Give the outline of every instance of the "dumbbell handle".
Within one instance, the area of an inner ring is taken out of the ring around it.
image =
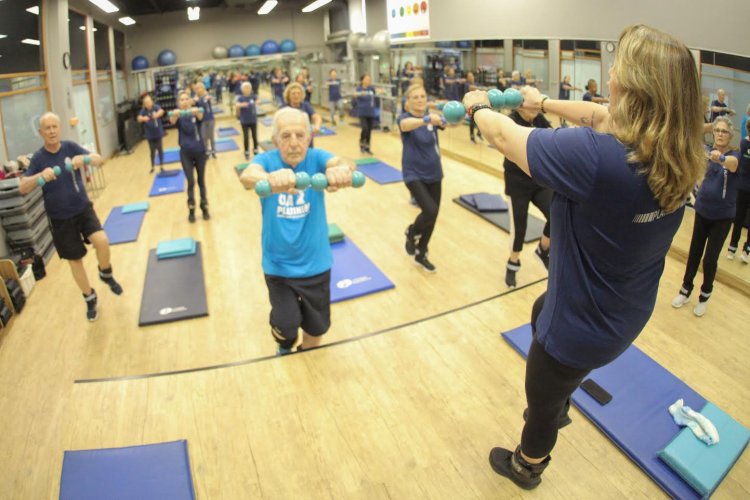
[[[47,182],[44,177],[40,175],[37,179],[37,184],[40,186],[44,186]],[[56,177],[61,175],[61,170],[59,166],[53,166],[52,169]]]
[[[296,180],[295,189],[303,190],[314,184],[313,188],[317,191],[322,191],[328,187],[327,177],[321,173],[315,174],[312,178],[305,172],[296,173]],[[255,186],[255,191],[261,198],[265,198],[273,194],[270,183],[266,178],[257,182]],[[365,176],[360,172],[356,171],[352,173],[352,186],[358,188],[365,184]]]
[[[319,173],[312,176],[312,180],[311,184],[314,190],[321,191],[328,188],[328,180],[325,174]],[[363,186],[365,182],[365,177],[363,173],[355,170],[352,174],[352,187],[359,188]]]
[[[719,158],[719,162],[722,163],[726,160],[726,156],[722,154]]]

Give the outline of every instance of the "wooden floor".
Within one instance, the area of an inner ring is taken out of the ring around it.
[[[366,184],[365,188],[327,195],[328,214],[395,283],[396,289],[333,305],[333,327],[324,340],[333,346],[282,358],[270,357],[276,349],[268,328],[269,303],[260,265],[260,209],[257,197],[241,188],[232,167],[243,160],[241,152],[230,152],[208,162],[208,188],[213,220],[189,225],[184,193],[153,198],[137,242],[112,247],[114,271],[126,291],[120,298],[98,285],[102,311],[98,323],[87,323],[84,304],[65,264],[54,258],[0,348],[0,499],[57,499],[64,450],[116,447],[187,438],[196,492],[199,499],[282,498],[511,498],[533,495],[538,498],[650,498],[663,496],[660,489],[575,409],[573,425],[563,430],[540,489],[525,493],[491,471],[486,459],[491,446],[515,446],[522,426],[524,361],[499,337],[500,332],[528,322],[532,301],[546,288],[546,273],[528,245],[521,257],[520,288],[507,294],[502,280],[510,242],[506,234],[450,201],[460,194],[479,191],[502,192],[498,178],[447,159],[440,216],[430,252],[439,272],[430,276],[413,265],[403,251],[403,230],[416,215],[403,184]],[[744,424],[750,427],[750,349],[747,326],[748,297],[718,283],[705,318],[695,318],[689,308],[674,311],[669,303],[680,284],[685,265],[669,258],[653,318],[636,344],[669,370]],[[210,317],[145,328],[137,326],[148,252],[158,241],[191,235],[202,242]],[[94,204],[103,222],[113,206],[146,199],[153,177],[148,174],[147,145],[141,144],[132,155],[108,160],[105,169],[108,186]],[[750,497],[750,457],[745,454],[722,484],[715,498]],[[316,139],[316,146],[347,156],[357,157],[358,128],[344,125],[336,136]],[[383,160],[399,167],[401,150],[398,134],[374,133],[373,150]],[[239,365],[175,375],[136,377],[235,362]],[[422,322],[418,320],[483,300],[490,300]],[[133,379],[86,383],[77,380],[128,376]],[[92,254],[85,263],[93,278],[96,263]],[[165,147],[176,144],[176,134],[170,131]],[[270,135],[270,128],[258,125],[262,139]]]

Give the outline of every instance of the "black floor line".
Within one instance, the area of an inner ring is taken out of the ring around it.
[[[358,341],[432,320],[479,305],[538,284],[547,280],[547,276],[519,287],[505,291],[495,295],[429,316],[383,329],[349,338],[328,343],[308,351],[323,349]],[[251,364],[274,359],[280,359],[275,354],[251,359],[193,368],[163,372],[134,375],[97,378],[74,380],[75,384],[128,381],[200,372]],[[286,356],[299,354],[303,352],[293,352]]]

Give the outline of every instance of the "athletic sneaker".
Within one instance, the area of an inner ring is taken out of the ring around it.
[[[278,345],[276,355],[279,356],[283,356],[292,353],[292,349],[290,348],[284,348]]]
[[[530,464],[520,456],[520,445],[514,452],[503,448],[497,447],[492,449],[489,457],[490,465],[495,472],[509,479],[518,486],[524,489],[529,490],[538,486],[541,482],[541,475],[549,463],[551,458],[547,457],[544,461],[538,464]]]
[[[685,304],[689,302],[689,296],[684,294],[682,289],[681,289],[679,294],[673,298],[672,302],[671,303],[673,308],[679,308],[683,306]]]
[[[150,170],[150,174],[153,174],[155,169],[154,170],[154,166],[152,166]]]
[[[695,306],[693,310],[694,315],[698,317],[702,317],[706,312],[707,306],[707,301],[699,301]]]
[[[217,156],[215,151],[212,151],[211,154],[212,159],[217,159]]]
[[[732,260],[734,260],[734,252],[730,250],[727,253],[727,259]]]
[[[427,254],[421,254],[417,253],[414,259],[415,264],[420,266],[426,271],[432,273],[436,273],[436,268],[428,259]]]
[[[202,216],[203,220],[209,220],[210,218],[210,214],[208,208],[208,204],[206,203],[201,203],[200,207],[202,212]]]
[[[748,249],[744,249],[741,255],[741,260],[746,264],[750,263],[750,250]]]
[[[249,151],[245,151],[244,153],[244,157],[246,161],[249,160],[250,156],[250,155]]]
[[[87,308],[86,314],[88,321],[92,322],[97,321],[98,317],[97,298],[95,290],[92,289],[92,293],[89,295],[83,295],[86,302]]]
[[[188,219],[190,223],[194,223],[196,222],[195,211],[196,210],[192,209],[189,212],[189,214]]]
[[[506,264],[506,271],[505,282],[508,287],[512,288],[516,288],[516,272],[520,270],[521,265],[520,260],[515,263],[509,259]]]
[[[414,239],[410,234],[411,225],[405,231],[406,242],[405,243],[405,250],[408,256],[414,256],[416,252],[416,244]]]
[[[104,282],[109,286],[111,291],[117,295],[123,294],[123,290],[121,286],[113,277],[111,265],[110,268],[105,270],[99,269],[99,276],[100,280]]]
[[[541,247],[541,243],[536,249],[535,251],[535,255],[540,259],[545,267],[545,269],[549,270],[549,249],[545,250]]]

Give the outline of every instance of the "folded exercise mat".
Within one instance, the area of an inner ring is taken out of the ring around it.
[[[236,128],[232,127],[220,127],[217,133],[218,137],[225,137],[236,136],[240,135]]]
[[[366,158],[355,160],[358,170],[359,170],[378,184],[386,184],[404,181],[403,180],[403,176],[401,171],[375,158]]]
[[[231,138],[223,138],[215,141],[215,146],[216,152],[225,152],[239,150],[239,147],[235,141]]]
[[[259,142],[259,144],[262,150],[267,152],[272,150],[277,149],[271,140],[264,140]]]
[[[122,206],[121,210],[123,214],[126,214],[134,212],[146,211],[149,209],[150,205],[148,201],[143,201],[141,202],[137,202]]]
[[[180,168],[176,168],[178,169],[165,169],[160,171],[157,175],[157,177],[170,177],[179,175],[184,171]]]
[[[214,107],[213,110],[214,115],[221,114],[225,112],[225,110],[221,107]]]
[[[501,195],[497,194],[480,193],[461,195],[459,198],[464,202],[482,212],[500,212],[508,210],[508,205]]]
[[[168,148],[164,150],[164,164],[175,163],[180,163],[180,147],[174,147],[172,148]],[[155,164],[160,166],[160,159],[158,153],[155,158]]]
[[[701,409],[707,401],[687,385],[634,346],[630,346],[622,355],[608,365],[591,372],[588,378],[592,379],[613,396],[612,401],[603,407],[580,388],[573,393],[572,402],[630,458],[635,462],[662,488],[672,497],[680,499],[691,499],[700,498],[699,494],[673,470],[659,458],[659,453],[681,431],[666,408],[676,400],[682,398],[687,406]],[[503,334],[504,339],[523,356],[527,357],[531,342],[531,327],[527,324]]]
[[[688,427],[683,428],[671,443],[659,453],[659,457],[664,461],[697,491],[706,497],[711,495],[743,452],[750,438],[750,431],[720,409],[711,403],[707,403],[705,407],[699,413],[709,419],[717,429],[720,439],[718,443],[708,446],[698,439]]]
[[[65,451],[60,486],[60,500],[124,500],[128,499],[149,500],[194,500],[195,497],[186,440],[172,442],[128,447],[73,451]]]
[[[265,126],[269,127],[272,126],[273,122],[273,118],[269,116],[270,117],[263,117],[265,118],[261,119],[261,123]]]
[[[176,193],[185,191],[185,178],[183,170],[173,170],[169,172],[176,172],[175,174],[165,175],[160,174],[155,176],[149,196],[151,197]]]
[[[127,213],[123,212],[123,207],[113,207],[104,224],[103,228],[108,238],[111,245],[136,241],[138,237],[146,211],[131,212]]]
[[[236,164],[234,168],[238,176],[242,174],[242,173],[250,164],[250,162],[245,162],[237,165]]]
[[[330,290],[332,303],[338,302],[355,298],[396,287],[377,267],[347,236],[343,241],[331,245],[333,256],[333,265],[331,271],[331,283]]]
[[[139,317],[139,326],[144,326],[199,317],[208,315],[208,311],[203,270],[201,244],[197,241],[195,254],[179,258],[159,259],[155,249],[150,250]]]
[[[157,246],[156,253],[159,260],[164,259],[188,256],[195,254],[196,248],[196,241],[191,237],[159,242]]]
[[[324,136],[329,136],[336,135],[336,131],[326,126],[322,126],[320,130],[316,135],[316,137],[319,136],[323,137]]]
[[[334,223],[328,223],[328,231],[329,243],[335,243],[340,242],[344,240],[344,233],[338,225]]]
[[[511,227],[509,211],[500,212],[488,211],[481,211],[458,197],[453,199],[454,202],[474,213],[510,234]],[[545,223],[544,221],[530,214],[527,219],[527,228],[524,242],[527,243],[539,240],[542,236]]]

